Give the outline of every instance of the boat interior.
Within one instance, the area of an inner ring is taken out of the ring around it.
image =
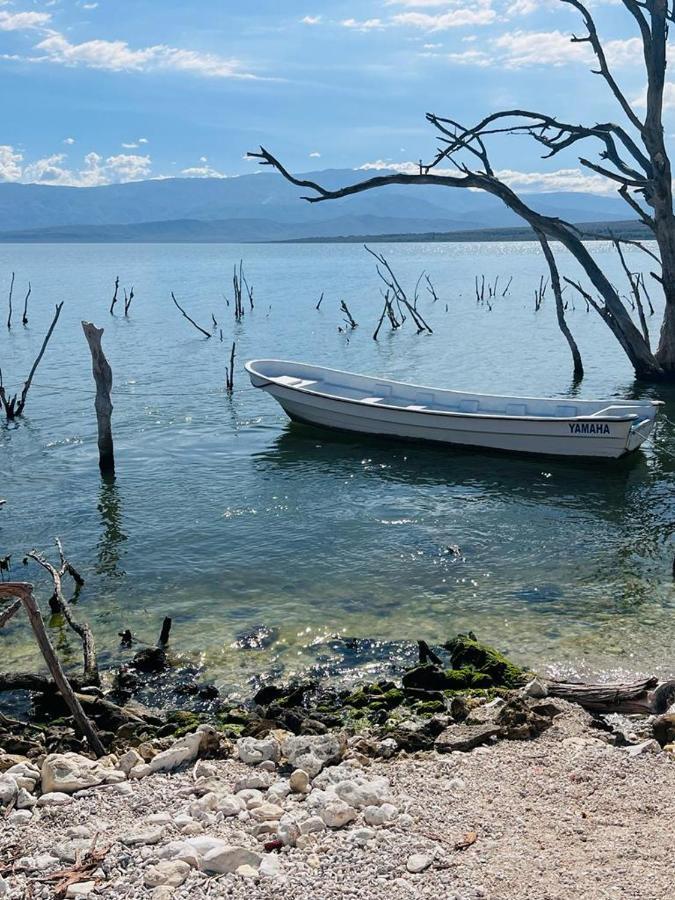
[[[567,419],[580,417],[622,420],[653,415],[652,401],[595,400],[524,398],[462,392],[424,387],[295,363],[269,360],[251,362],[247,366],[252,373],[282,386],[335,398],[358,402],[365,405],[393,407],[413,411],[426,411],[489,416],[562,418]]]

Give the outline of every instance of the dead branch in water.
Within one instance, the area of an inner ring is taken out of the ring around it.
[[[511,276],[503,292],[502,293],[502,297],[505,297],[509,290],[511,286],[513,280],[513,276]]]
[[[105,475],[114,475],[115,465],[111,421],[113,406],[111,399],[111,393],[113,380],[112,371],[101,346],[101,339],[104,330],[97,328],[94,324],[82,321],[81,325],[91,353],[92,361],[92,371],[96,386],[95,408],[97,420],[98,436],[99,464],[101,472]]]
[[[19,600],[26,610],[40,650],[54,681],[80,729],[85,736],[91,749],[99,757],[105,755],[105,750],[93,725],[86,715],[65,674],[47,633],[43,619],[33,593],[33,585],[29,583],[16,582],[0,584],[0,598]]]
[[[110,308],[110,314],[113,314],[113,310],[116,303],[117,303],[118,297],[119,279],[118,275],[115,280],[114,288],[114,292],[111,303]]]
[[[349,328],[353,330],[358,327],[358,323],[354,319],[349,310],[344,300],[341,300],[340,305],[340,310],[344,313],[346,317],[345,322]]]
[[[158,646],[161,648],[165,648],[169,641],[169,638],[172,625],[172,619],[169,617],[165,617],[162,626],[158,642]]]
[[[31,282],[29,280],[28,285],[28,289],[24,301],[24,307],[22,317],[22,325],[27,327],[28,323],[28,318],[27,314],[28,306],[28,301],[31,294],[32,290]]]
[[[624,254],[621,248],[621,244],[615,239],[613,239],[613,244],[619,256],[623,270],[629,283],[634,302],[634,308],[637,308],[641,331],[647,346],[650,346],[650,338],[641,296],[641,282],[639,274],[631,272],[626,262]]]
[[[439,298],[433,285],[428,274],[425,274],[426,286],[427,290],[431,295],[433,302],[437,302]]]
[[[234,387],[234,366],[235,358],[236,342],[233,342],[230,356],[229,367],[226,371],[226,390],[228,395],[232,395]]]
[[[134,297],[134,290],[133,285],[130,289],[128,298],[127,295],[126,288],[124,291],[124,316],[126,317],[128,316],[131,303]]]
[[[16,273],[12,272],[8,300],[8,313],[7,328],[11,330],[12,308],[12,302],[13,290],[15,278],[15,274]]]
[[[171,296],[174,303],[179,310],[186,319],[199,331],[207,338],[211,338],[211,334],[196,323],[185,311],[177,301],[173,292],[171,292]]]
[[[546,278],[542,275],[540,279],[539,287],[535,292],[535,312],[538,312],[543,304],[548,286],[548,278]]]
[[[372,250],[365,244],[364,249],[377,260],[376,268],[379,276],[396,301],[402,317],[402,321],[406,321],[401,311],[401,304],[407,309],[418,330],[418,334],[426,331],[431,334],[432,330],[412,303],[410,303],[385,256]],[[384,271],[380,268],[380,264],[383,267]]]
[[[580,352],[566,320],[559,273],[553,252],[548,241],[543,232],[535,231],[538,237],[549,268],[552,289],[555,296],[557,319],[560,330],[568,343],[573,360],[573,377],[575,382],[580,382],[584,375],[584,370]]]
[[[43,356],[59,317],[61,310],[63,306],[63,302],[56,305],[54,317],[45,337],[40,350],[34,362],[27,379],[23,387],[20,397],[16,394],[12,397],[8,397],[2,382],[2,372],[0,368],[0,404],[4,410],[8,421],[12,420],[22,415],[24,410],[28,394],[34,375]]]
[[[93,635],[87,623],[81,624],[74,618],[71,605],[64,596],[62,581],[66,574],[70,575],[78,589],[83,585],[84,581],[79,573],[65,557],[60,539],[55,540],[58,549],[60,560],[58,568],[51,564],[43,554],[34,549],[27,554],[28,558],[32,559],[48,572],[53,582],[54,593],[50,604],[55,612],[62,614],[70,628],[79,636],[83,646],[84,668],[84,678],[87,683],[94,684],[100,683],[96,650]]]
[[[320,296],[316,305],[316,310],[319,310],[324,297],[324,292],[322,292]]]

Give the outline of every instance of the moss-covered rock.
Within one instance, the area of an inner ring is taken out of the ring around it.
[[[453,668],[458,669],[470,668],[483,675],[487,675],[491,680],[491,684],[474,684],[482,687],[496,686],[513,688],[522,684],[526,676],[525,671],[514,664],[505,656],[494,648],[479,641],[473,631],[466,634],[460,634],[455,638],[443,645],[450,652]]]

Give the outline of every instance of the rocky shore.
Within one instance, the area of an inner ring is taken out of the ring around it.
[[[45,728],[0,718],[0,898],[27,898],[252,898],[457,898],[663,898],[672,896],[671,838],[675,790],[675,714],[646,717],[592,716],[577,705],[547,695],[546,686],[466,634],[449,643],[450,669],[434,653],[404,674],[400,683],[381,682],[342,692],[309,683],[262,687],[250,703],[202,713],[182,711],[161,715],[132,701],[120,706],[93,692],[89,712],[108,722],[107,755],[95,760],[67,720]]]

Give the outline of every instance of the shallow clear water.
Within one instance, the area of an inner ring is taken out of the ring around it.
[[[441,641],[469,627],[530,665],[583,673],[673,672],[675,665],[675,595],[671,573],[675,511],[674,392],[659,387],[645,390],[668,401],[654,442],[628,460],[596,462],[509,457],[330,435],[289,423],[271,398],[250,388],[241,363],[248,357],[277,356],[441,386],[485,391],[564,396],[572,390],[570,356],[557,328],[552,296],[536,314],[533,295],[544,266],[535,244],[397,244],[380,246],[411,291],[422,268],[429,272],[441,298],[435,305],[423,290],[420,305],[435,334],[418,337],[410,326],[371,340],[382,304],[372,258],[358,245],[0,245],[2,283],[16,270],[14,329],[0,328],[0,364],[6,384],[21,384],[58,300],[66,300],[62,316],[32,388],[25,418],[0,432],[0,557],[12,552],[14,578],[26,576],[20,557],[33,546],[48,550],[56,534],[87,579],[78,607],[94,627],[105,660],[122,661],[116,633],[127,627],[152,644],[165,614],[174,617],[173,647],[205,665],[219,684],[233,686],[264,670],[288,675],[317,661],[327,670],[384,660],[393,650],[386,644],[348,653],[329,636]],[[639,396],[630,368],[603,323],[578,300],[567,314],[588,368],[579,396]],[[82,318],[106,327],[103,342],[114,371],[117,480],[103,484],[98,473],[90,358],[79,324]],[[2,634],[2,668],[37,665],[27,624],[19,618]],[[237,326],[222,294],[231,297],[231,269],[243,255],[257,305]],[[238,633],[261,624],[278,630],[278,639],[264,651],[246,651],[231,647]],[[225,338],[203,339],[179,314],[170,301],[171,289],[202,325],[214,314]],[[473,277],[482,274],[512,288],[489,309],[475,302]],[[136,291],[129,320],[107,313],[115,275]],[[232,339],[237,339],[236,391],[231,401],[224,392],[224,375]],[[340,331],[339,299],[345,299],[360,326],[348,335]],[[25,282],[33,282],[28,330],[19,325]],[[593,248],[619,281],[620,273],[606,244]],[[631,265],[649,270],[644,257],[634,251]],[[66,652],[72,639],[58,632],[54,637]],[[560,255],[566,271],[575,271],[568,257]]]

